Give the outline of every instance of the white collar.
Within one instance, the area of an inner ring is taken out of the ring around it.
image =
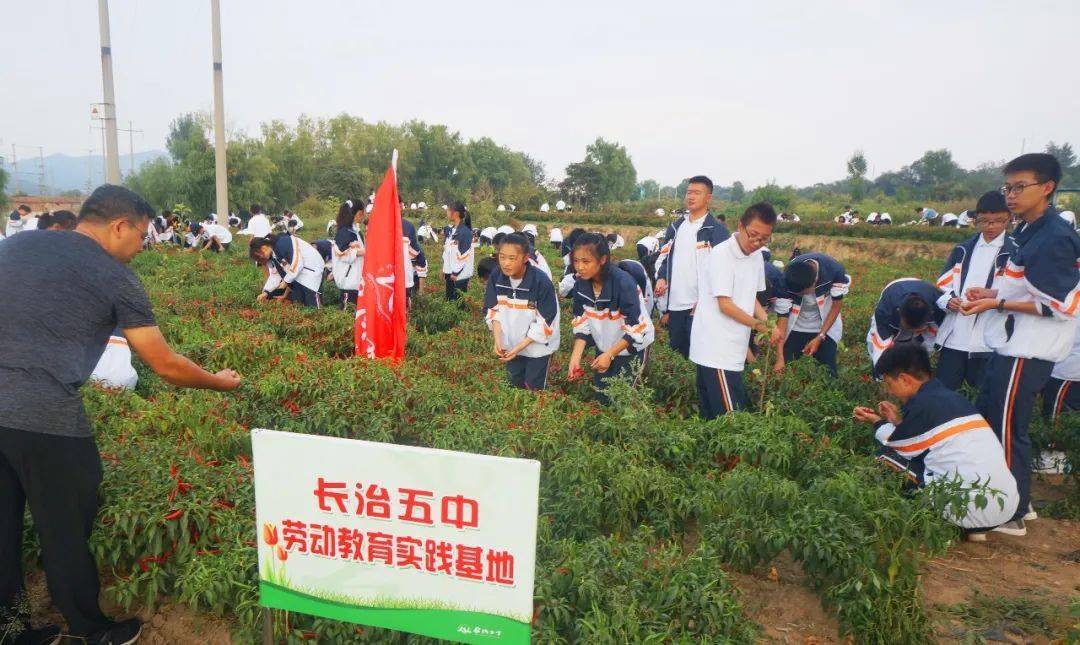
[[[1004,230],[999,236],[989,242],[985,241],[985,238],[980,232],[976,246],[976,248],[983,247],[995,247],[1000,248],[1003,246],[1006,233]]]

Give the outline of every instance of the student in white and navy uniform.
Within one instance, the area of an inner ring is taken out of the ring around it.
[[[880,296],[871,319],[866,341],[868,354],[877,377],[876,365],[882,353],[898,338],[908,338],[922,343],[928,352],[932,352],[938,329],[944,317],[944,312],[936,306],[943,294],[936,286],[916,278],[900,278],[886,285]]]
[[[771,236],[777,215],[771,205],[763,202],[749,206],[742,216],[736,234],[710,250],[706,271],[699,285],[700,293],[692,329],[689,359],[697,366],[696,382],[699,399],[699,415],[707,420],[748,407],[743,372],[753,331],[765,331],[767,314],[757,299],[758,293],[766,289],[765,270],[761,251]]]
[[[713,187],[712,181],[703,175],[690,178],[686,191],[686,203],[689,213],[677,219],[669,225],[665,234],[666,243],[662,247],[657,261],[655,291],[657,297],[667,297],[664,313],[668,315],[669,345],[685,358],[689,356],[691,328],[702,275],[705,271],[710,250],[730,237],[728,229],[713,216],[709,209]]]
[[[1055,422],[1063,413],[1080,411],[1080,350],[1080,327],[1077,334],[1070,354],[1063,360],[1055,364],[1049,380],[1042,393],[1044,415],[1048,421]]]
[[[199,229],[192,232],[196,234],[195,247],[202,249],[207,249],[217,252],[227,251],[230,247],[233,236],[231,232],[225,227],[208,220],[200,225],[194,224]]]
[[[296,236],[285,234],[271,236],[253,239],[249,246],[250,257],[259,263],[270,266],[268,279],[258,300],[263,301],[269,299],[280,286],[284,286],[287,299],[308,307],[321,307],[320,293],[324,274],[325,262],[317,249],[307,242]]]
[[[989,314],[985,334],[986,343],[995,353],[987,367],[977,406],[998,434],[1020,492],[1020,504],[1013,521],[999,530],[1016,535],[1026,535],[1024,520],[1037,517],[1030,505],[1031,441],[1028,430],[1037,394],[1045,388],[1055,364],[1069,356],[1075,338],[1080,297],[1079,283],[1080,239],[1074,229],[1058,215],[1049,202],[1061,178],[1061,166],[1053,156],[1043,153],[1021,155],[1006,165],[1004,190],[1009,211],[1022,219],[1012,236],[1016,246],[1001,276],[992,289],[970,289],[962,311],[970,315]]]
[[[96,382],[106,388],[121,389],[134,389],[138,381],[138,375],[131,362],[131,351],[127,340],[120,329],[116,329],[110,337],[103,353],[97,363],[89,380]]]
[[[422,248],[419,243],[415,228],[412,222],[402,217],[402,238],[407,295],[410,306],[413,299],[420,288],[421,280],[427,276],[427,261]]]
[[[1004,198],[998,190],[981,195],[975,210],[975,220],[980,232],[955,247],[946,261],[936,285],[944,292],[937,304],[945,315],[938,332],[936,341],[940,351],[936,370],[938,379],[950,389],[958,390],[964,382],[976,389],[980,387],[985,365],[992,353],[984,340],[986,315],[966,316],[960,312],[967,290],[973,287],[991,288],[998,273],[1003,272],[1009,256],[1016,246],[1006,233],[1010,217]]]
[[[488,279],[484,297],[485,321],[493,336],[495,354],[506,366],[509,379],[514,387],[535,390],[545,390],[551,356],[558,348],[560,340],[558,298],[550,278],[529,262],[529,243],[526,237],[518,232],[503,237],[498,248],[498,266]]]
[[[552,247],[556,249],[560,249],[563,241],[563,235],[561,229],[558,227],[552,227],[549,232],[549,241]]]
[[[230,229],[236,228],[237,230],[241,225],[241,220],[239,216],[235,213],[231,213],[227,219],[227,223]]]
[[[251,215],[244,229],[238,232],[240,235],[250,235],[254,238],[267,237],[273,232],[271,223],[269,219],[262,211],[262,207],[258,204],[252,204],[250,208]]]
[[[417,230],[418,237],[421,241],[428,240],[437,243],[439,240],[438,235],[430,225],[425,220],[421,220],[419,229]]]
[[[480,245],[490,246],[494,244],[495,237],[498,231],[494,226],[488,226],[481,230],[479,235]]]
[[[644,260],[651,255],[658,254],[660,249],[660,242],[654,235],[647,235],[636,242],[636,249],[639,260],[644,263]]]
[[[562,278],[557,286],[560,297],[570,297],[577,281],[577,277],[572,265],[572,255],[573,245],[579,237],[588,233],[584,229],[576,228],[567,235],[562,243],[560,250],[564,266],[564,272]]]
[[[616,263],[617,266],[631,276],[634,280],[638,287],[644,303],[644,311],[647,315],[651,316],[655,302],[653,290],[646,268],[640,262],[630,259],[625,259]]]
[[[343,201],[335,221],[336,227],[334,242],[332,249],[331,272],[334,281],[342,295],[341,309],[346,310],[350,304],[355,308],[357,304],[358,291],[362,281],[363,262],[366,249],[356,225],[357,216],[366,208],[362,199]]]
[[[958,227],[958,223],[959,219],[957,215],[951,212],[942,215],[941,222],[941,226],[946,227]]]
[[[836,354],[843,330],[842,310],[844,297],[848,294],[852,281],[841,263],[826,254],[813,252],[794,256],[785,268],[782,288],[778,292],[775,307],[778,319],[771,341],[775,344],[783,343],[776,367],[782,369],[786,363],[808,355],[829,368],[833,376],[837,375]]]
[[[464,204],[460,202],[455,202],[446,210],[453,225],[445,237],[442,261],[442,271],[444,275],[446,299],[451,301],[459,299],[461,291],[467,291],[469,279],[473,276],[475,256],[473,252],[471,218]]]
[[[884,446],[879,452],[879,462],[907,475],[913,484],[921,488],[939,482],[959,481],[968,494],[969,502],[964,516],[955,516],[946,511],[946,519],[964,528],[972,540],[985,541],[984,532],[1009,521],[1020,503],[1017,484],[1005,461],[1003,451],[988,422],[966,398],[946,387],[931,375],[929,355],[921,345],[909,342],[898,342],[885,352],[879,360],[886,390],[904,403],[899,411],[892,403],[880,402],[876,410],[865,407],[855,408],[855,419],[875,424],[875,438]]]
[[[514,228],[511,226],[505,224],[500,226],[496,229],[496,233],[500,233],[504,235],[508,235],[515,232]]]
[[[605,391],[611,379],[620,376],[629,376],[635,386],[647,359],[647,350],[653,341],[655,333],[652,321],[644,310],[645,304],[637,284],[629,274],[613,264],[606,239],[602,235],[586,233],[578,237],[572,252],[575,272],[578,278],[573,289],[573,322],[574,342],[568,369],[568,379],[574,380],[585,374],[580,363],[587,347],[595,347],[598,356],[589,364],[594,373],[594,386],[599,390],[597,399],[606,404],[608,400]]]
[[[971,224],[972,219],[976,217],[976,212],[974,212],[969,209],[966,209],[958,215],[957,223],[957,227],[962,228],[968,228]]]

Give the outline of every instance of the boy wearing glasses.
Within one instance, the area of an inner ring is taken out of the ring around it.
[[[752,331],[765,331],[766,312],[757,299],[757,294],[766,289],[764,262],[761,253],[771,236],[777,217],[771,204],[762,202],[749,206],[740,219],[737,233],[712,249],[707,256],[707,267],[699,284],[700,290],[690,341],[689,358],[697,367],[697,387],[699,398],[699,413],[702,419],[711,420],[721,415],[746,408],[747,403],[743,375],[749,341]]]
[[[1013,535],[1026,535],[1025,519],[1037,518],[1030,504],[1031,441],[1027,431],[1037,393],[1046,386],[1055,363],[1068,357],[1077,331],[1077,311],[1080,301],[1078,261],[1080,257],[1080,238],[1049,203],[1061,177],[1060,163],[1050,154],[1036,153],[1019,156],[1004,167],[1006,183],[1002,188],[1009,210],[1021,219],[1013,235],[1016,246],[994,288],[973,287],[966,291],[967,303],[961,305],[961,313],[969,316],[987,314],[985,341],[993,351],[977,404],[1001,440],[1008,464],[1016,479],[1020,496],[1018,508],[1012,520],[994,530]]]
[[[992,352],[983,339],[987,318],[983,315],[966,316],[961,314],[961,307],[966,301],[965,292],[974,287],[992,288],[997,273],[1003,271],[1010,255],[1016,246],[1006,233],[1010,217],[1004,196],[998,191],[990,191],[980,197],[975,208],[975,222],[981,232],[956,246],[951,253],[935,285],[944,292],[936,304],[946,314],[939,328],[937,341],[940,351],[936,377],[948,388],[955,391],[965,382],[974,389],[980,386],[985,366]]]

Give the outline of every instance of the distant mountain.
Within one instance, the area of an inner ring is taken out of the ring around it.
[[[90,186],[95,187],[104,183],[104,163],[102,155],[82,156],[71,156],[64,154],[55,154],[44,157],[45,181],[44,195],[53,195],[62,191],[73,190],[85,191],[89,180]],[[41,178],[41,160],[36,157],[20,158],[18,162],[18,182],[14,175],[9,158],[5,157],[1,166],[10,174],[6,191],[10,195],[21,190],[29,195],[38,195]],[[141,151],[134,154],[134,165],[136,169],[146,163],[161,157],[167,157],[168,153],[162,150]],[[120,155],[121,176],[127,177],[131,170],[132,155]]]

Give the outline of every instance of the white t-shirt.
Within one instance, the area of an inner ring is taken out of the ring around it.
[[[218,224],[203,224],[204,239],[208,240],[210,236],[217,238],[218,241],[223,244],[228,244],[232,242],[233,236],[231,232],[225,227]]]
[[[271,233],[272,229],[269,219],[263,214],[255,214],[250,217],[246,227],[240,234],[252,235],[254,237],[266,237]]]
[[[492,240],[498,232],[495,227],[487,227],[481,230],[480,236],[487,239]]]
[[[498,233],[502,233],[508,235],[514,233],[515,231],[512,226],[507,225],[503,225],[497,228],[496,231]]]
[[[731,297],[735,305],[752,317],[754,313],[757,293],[765,289],[765,272],[760,250],[748,255],[744,254],[737,241],[737,234],[710,250],[707,270],[703,272],[702,297],[698,304],[692,329],[689,359],[696,364],[711,368],[729,371],[743,371],[752,329],[721,313],[717,300],[718,296]]]
[[[800,310],[790,330],[794,332],[804,332],[817,334],[821,332],[823,323],[821,312],[814,295],[803,295],[800,304]]]
[[[673,247],[673,261],[669,291],[669,311],[683,311],[692,309],[698,300],[698,287],[699,273],[697,263],[697,234],[703,224],[705,215],[694,221],[688,217],[677,229]]]
[[[944,347],[965,352],[986,352],[990,351],[984,342],[985,325],[989,317],[984,316],[967,316],[948,311],[952,327],[945,332]],[[985,287],[987,278],[1004,243],[1005,232],[989,243],[981,234],[973,250],[966,277],[960,293],[965,294],[970,287]],[[943,302],[947,304],[947,298]]]

